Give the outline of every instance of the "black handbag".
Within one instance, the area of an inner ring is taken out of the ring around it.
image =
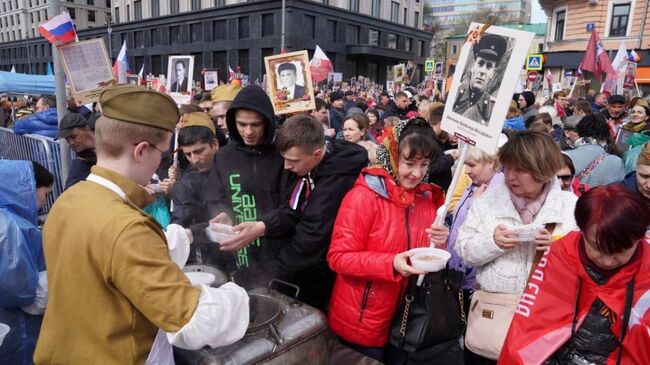
[[[463,306],[462,282],[464,273],[446,268],[440,271],[426,274],[421,286],[415,285],[419,276],[413,275],[409,280],[408,287],[392,322],[388,341],[394,346],[407,352],[412,353],[428,349],[442,343],[457,339],[461,336],[464,330],[466,321]]]

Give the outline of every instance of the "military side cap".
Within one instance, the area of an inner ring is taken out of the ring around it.
[[[650,142],[646,142],[643,146],[641,151],[638,157],[637,164],[642,165],[650,165]]]
[[[643,108],[650,109],[650,106],[647,100],[643,99],[639,99],[636,104],[638,106],[645,107]]]
[[[181,128],[185,128],[195,126],[205,127],[211,130],[212,134],[216,136],[216,129],[213,122],[210,117],[206,113],[202,112],[194,112],[185,115],[181,121]]]
[[[490,34],[484,34],[481,38],[479,42],[475,45],[473,49],[475,57],[479,56],[483,58],[499,61],[503,55],[507,47],[507,43],[506,39],[498,35]]]
[[[66,138],[72,135],[74,128],[83,128],[88,126],[88,122],[81,114],[69,112],[61,120],[59,128],[57,132],[56,138]]]
[[[100,95],[99,102],[103,116],[120,121],[154,127],[173,132],[180,117],[178,107],[171,97],[165,94],[145,89],[144,87],[132,85],[116,85],[105,89]]]
[[[228,84],[219,86],[211,91],[211,98],[212,102],[233,101],[238,93],[242,89],[241,85],[230,83]]]

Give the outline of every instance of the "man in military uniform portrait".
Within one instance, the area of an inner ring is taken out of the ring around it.
[[[495,102],[496,98],[492,96],[487,88],[495,76],[496,70],[504,57],[504,53],[507,49],[508,42],[504,37],[492,34],[484,34],[478,43],[474,45],[472,50],[474,55],[473,62],[467,64],[470,69],[469,73],[465,73],[463,78],[453,107],[453,111],[481,124],[487,125],[489,121]],[[496,75],[500,78],[504,75]]]

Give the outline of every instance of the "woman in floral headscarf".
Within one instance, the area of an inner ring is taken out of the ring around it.
[[[390,324],[398,305],[400,294],[406,287],[409,275],[424,274],[409,264],[410,248],[444,244],[450,232],[445,226],[432,226],[438,207],[445,202],[440,187],[426,183],[429,165],[438,148],[429,125],[421,118],[400,121],[377,149],[377,164],[363,170],[352,189],[345,196],[337,216],[327,259],[332,270],[337,273],[328,315],[329,326],[347,345],[368,356],[384,362],[384,347],[387,343]]]

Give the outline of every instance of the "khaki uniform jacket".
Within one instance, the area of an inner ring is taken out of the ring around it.
[[[51,211],[44,227],[43,244],[48,272],[49,300],[34,358],[35,364],[144,364],[149,353],[158,329],[173,332],[180,330],[193,316],[201,291],[190,283],[170,258],[164,235],[157,223],[140,209],[154,200],[141,186],[110,170],[94,165],[91,172],[113,182],[125,192],[127,201],[106,187],[93,182],[85,181],[76,184],[59,198]]]

